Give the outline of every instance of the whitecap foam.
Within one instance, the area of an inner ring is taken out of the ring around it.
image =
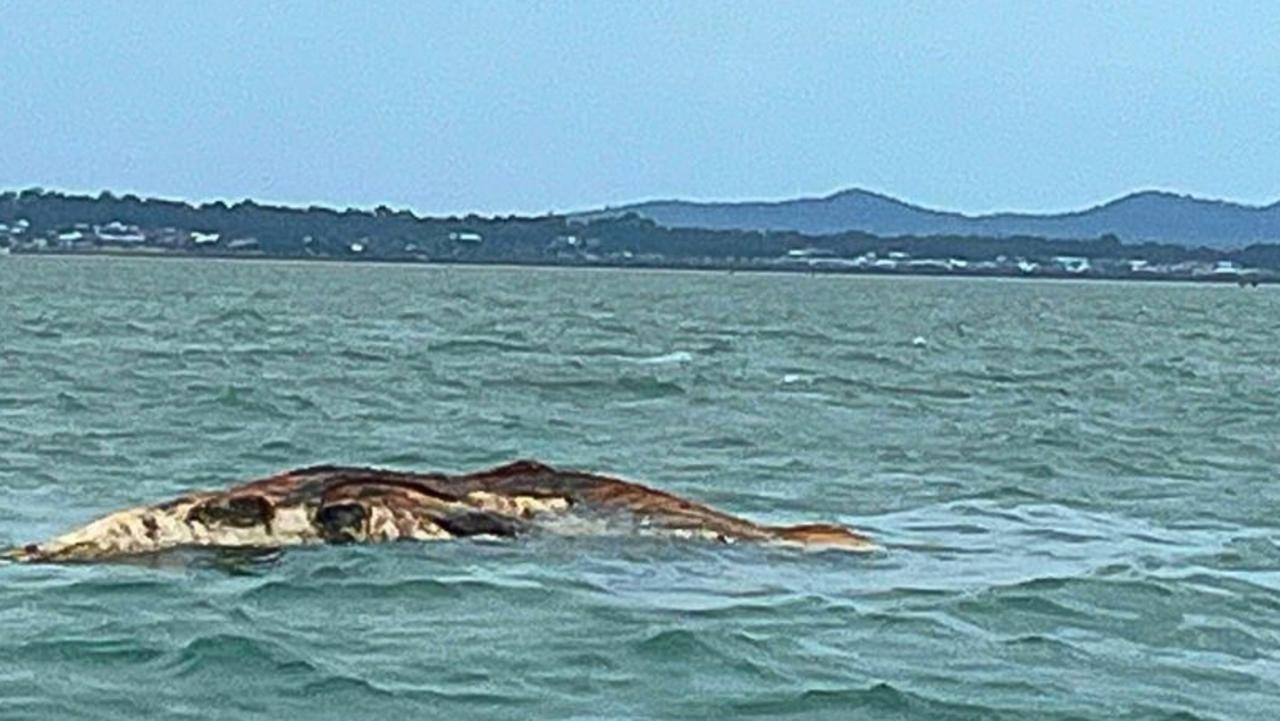
[[[674,352],[657,356],[635,359],[634,362],[647,365],[661,365],[676,364],[692,362],[693,358],[692,354],[686,351],[676,351]]]

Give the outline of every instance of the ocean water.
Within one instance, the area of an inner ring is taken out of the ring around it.
[[[1280,298],[1276,290],[1212,286],[108,259],[0,257],[0,546],[36,540],[122,507],[322,461],[463,472],[523,456],[630,477],[766,522],[842,521],[874,534],[886,551],[867,557],[643,538],[549,538],[293,550],[266,560],[194,554],[145,563],[68,566],[0,566],[0,718],[463,718],[1274,719],[1280,710]]]

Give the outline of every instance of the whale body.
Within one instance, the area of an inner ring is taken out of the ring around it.
[[[407,540],[423,541],[476,536],[514,537],[535,530],[569,533],[602,528],[598,520],[639,533],[672,535],[724,543],[753,542],[866,551],[878,548],[868,537],[839,525],[818,523],[792,526],[760,525],[665,492],[612,477],[556,468],[534,461],[521,461],[471,474],[418,473],[359,467],[317,466],[284,472],[219,491],[192,492],[162,503],[119,511],[52,539],[8,551],[3,556],[18,562],[86,562],[116,559],[190,547],[262,549],[325,543],[374,543]]]

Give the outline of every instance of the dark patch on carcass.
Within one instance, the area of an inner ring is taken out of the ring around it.
[[[460,511],[432,517],[433,522],[454,537],[460,537],[480,535],[489,535],[503,537],[514,537],[522,528],[520,524],[512,519],[493,513],[478,511]]]
[[[323,507],[318,510],[315,517],[314,524],[322,538],[329,543],[350,543],[358,540],[358,534],[366,519],[366,511],[359,503],[335,503]]]
[[[524,475],[556,472],[554,468],[548,465],[532,459],[519,459],[503,465],[471,475],[480,476],[501,476]]]
[[[368,475],[356,477],[344,478],[328,485],[324,494],[328,495],[343,489],[367,485],[376,486],[401,488],[440,500],[454,502],[461,500],[461,495],[441,489],[437,486],[423,482],[427,478],[415,479],[403,474],[399,476],[380,476]]]
[[[148,515],[142,517],[142,523],[144,527],[147,538],[153,541],[157,540],[159,531],[159,527],[153,516]]]
[[[294,470],[288,472],[289,475],[296,476],[303,476],[332,473],[350,469],[334,464],[319,464]]]
[[[274,509],[271,503],[260,496],[233,496],[212,499],[194,507],[188,512],[187,520],[201,523],[207,526],[225,526],[245,528],[263,524],[270,532],[270,525],[274,515]]]

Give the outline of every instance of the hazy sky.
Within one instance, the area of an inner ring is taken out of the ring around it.
[[[1280,199],[1280,2],[1082,2],[708,2],[446,3],[0,2],[0,186],[123,191],[196,199],[249,197],[294,203],[408,207],[421,211],[544,212],[651,198],[777,198],[861,186],[933,206],[967,211],[1069,209],[1149,187],[1262,203]]]

